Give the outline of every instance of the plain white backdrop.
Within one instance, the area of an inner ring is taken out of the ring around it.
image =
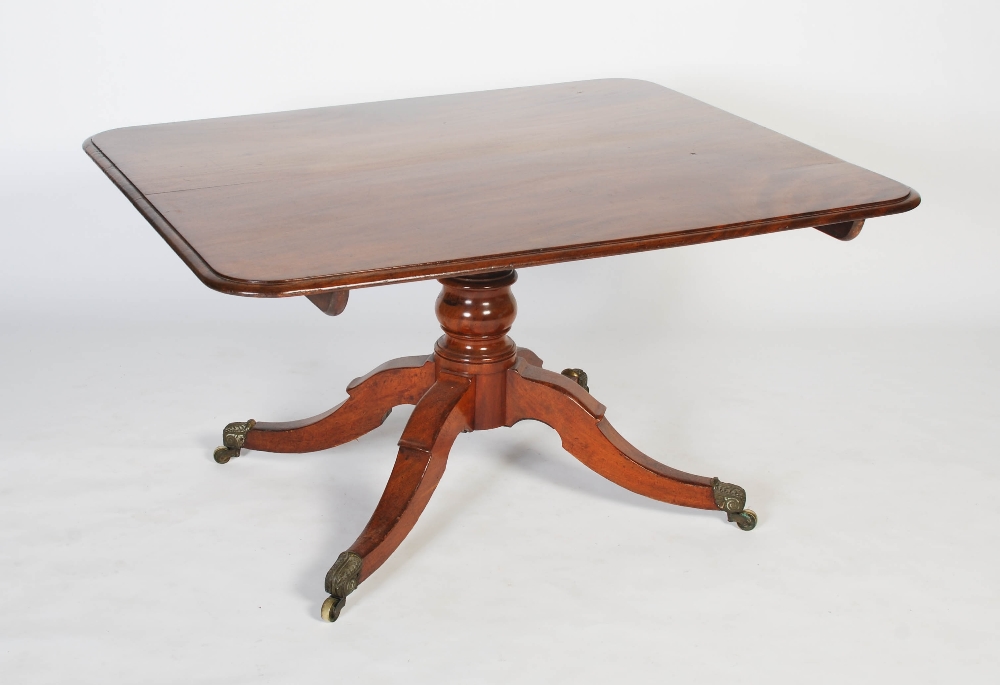
[[[988,680],[998,667],[998,537],[991,507],[1000,483],[1000,241],[995,208],[1000,107],[996,5],[985,2],[293,2],[7,2],[0,3],[0,608],[0,678],[6,682],[370,682],[649,682],[736,679],[752,683]],[[362,527],[379,496],[408,410],[398,410],[377,433],[337,450],[299,458],[250,453],[222,469],[209,456],[229,420],[301,418],[338,403],[349,380],[388,358],[428,351],[436,335],[433,282],[355,291],[345,315],[327,320],[306,301],[232,298],[204,288],[79,148],[85,137],[120,126],[618,76],[647,79],[685,93],[918,189],[924,203],[911,213],[869,221],[858,240],[844,244],[811,230],[520,271],[515,337],[555,367],[583,366],[620,432],[652,455],[685,470],[723,477],[746,486],[762,525],[747,535],[711,515],[644,501],[605,483],[561,452],[556,436],[540,424],[461,437],[441,487],[414,532],[388,564],[356,593],[334,626],[318,621],[324,571]]]

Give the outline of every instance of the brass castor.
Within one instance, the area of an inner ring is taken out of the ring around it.
[[[741,530],[746,531],[753,530],[757,523],[757,515],[751,510],[745,509],[746,493],[742,487],[734,484],[722,482],[717,478],[712,478],[712,485],[716,507],[727,513],[727,521],[736,523]]]
[[[329,596],[323,603],[321,609],[321,617],[324,621],[331,622],[335,622],[339,616],[342,609],[346,602],[346,598],[342,598],[333,596]]]
[[[239,457],[246,438],[247,434],[257,422],[252,419],[245,422],[234,422],[227,425],[223,431],[223,445],[215,449],[213,456],[216,462],[223,465],[233,458]]]
[[[748,509],[738,512],[728,513],[727,516],[729,522],[735,522],[740,529],[744,531],[749,531],[754,529],[757,523],[757,516],[754,511]]]
[[[330,595],[324,602],[321,608],[321,616],[325,621],[332,622],[336,621],[346,601],[346,597],[354,591],[358,585],[363,563],[362,557],[351,551],[345,551],[339,555],[336,561],[327,574],[325,582],[325,589]]]
[[[576,368],[567,368],[560,373],[574,381],[589,393],[588,380],[588,376],[582,369]]]
[[[239,456],[240,450],[236,449],[231,449],[220,446],[214,450],[213,456],[215,461],[220,464],[226,464],[231,458]]]

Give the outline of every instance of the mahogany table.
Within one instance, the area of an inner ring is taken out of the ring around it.
[[[349,384],[347,400],[324,414],[294,422],[235,422],[226,426],[214,459],[222,465],[246,449],[274,452],[311,452],[346,443],[378,427],[397,404],[416,404],[400,440],[398,455],[381,500],[355,543],[338,557],[326,577],[323,618],[336,621],[348,595],[385,562],[415,524],[444,472],[449,450],[459,433],[508,426],[525,419],[541,420],[559,432],[564,448],[589,468],[625,488],[663,502],[723,512],[743,530],[752,530],[757,521],[740,486],[676,470],[645,455],[620,436],[604,417],[605,407],[590,395],[583,370],[549,371],[537,356],[508,337],[517,309],[511,291],[517,268],[811,227],[844,241],[856,237],[866,219],[914,209],[921,198],[910,188],[668,89],[640,80],[612,79],[116,129],[93,136],[83,148],[203,282],[224,293],[262,297],[306,296],[326,314],[337,315],[346,307],[349,289],[434,278],[443,284],[435,309],[444,333],[431,354],[392,360]]]

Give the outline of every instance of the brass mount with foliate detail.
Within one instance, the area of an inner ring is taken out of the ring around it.
[[[569,368],[562,370],[560,374],[574,381],[589,393],[590,391],[588,385],[588,375],[582,369],[576,368]]]
[[[216,462],[223,465],[233,458],[239,457],[246,438],[247,433],[256,425],[256,421],[252,419],[245,422],[235,422],[227,424],[223,431],[223,446],[216,448],[213,455]]]
[[[741,530],[748,531],[753,530],[757,523],[757,515],[751,510],[745,509],[746,495],[744,488],[734,484],[722,482],[717,478],[713,478],[712,487],[716,506],[727,514],[728,521],[736,523]]]
[[[354,552],[346,551],[341,553],[327,574],[325,581],[325,589],[330,595],[323,603],[321,609],[321,617],[328,622],[336,621],[346,601],[346,597],[357,588],[362,568],[362,558]]]

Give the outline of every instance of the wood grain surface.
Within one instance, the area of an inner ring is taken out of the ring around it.
[[[240,295],[285,296],[534,265],[691,244],[795,228],[852,222],[911,209],[921,200],[910,188],[659,85],[637,80],[611,79],[117,129],[94,135],[83,147],[202,280],[217,290]]]

